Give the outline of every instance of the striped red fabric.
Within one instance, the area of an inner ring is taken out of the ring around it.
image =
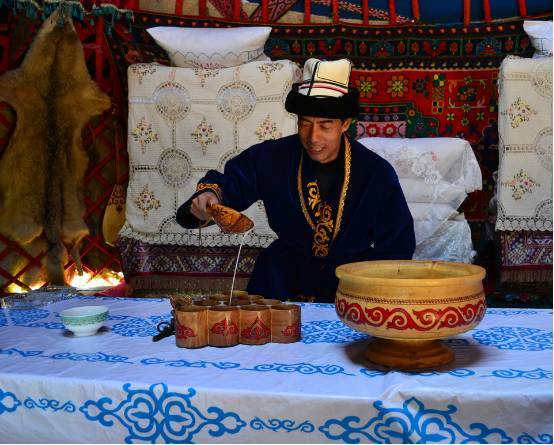
[[[310,24],[311,20],[311,15],[310,17],[311,11],[311,1],[309,0],[305,0],[304,3],[304,24]]]

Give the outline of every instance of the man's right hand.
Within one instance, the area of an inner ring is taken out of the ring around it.
[[[211,219],[211,216],[207,213],[206,208],[210,205],[219,203],[219,199],[215,193],[208,191],[202,193],[197,196],[192,201],[190,210],[193,215],[199,219],[205,221]]]

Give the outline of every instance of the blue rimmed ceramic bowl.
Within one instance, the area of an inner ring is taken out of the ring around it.
[[[76,336],[87,336],[94,335],[103,325],[108,315],[108,308],[105,306],[83,306],[66,309],[60,312],[60,316],[66,329],[72,332]]]

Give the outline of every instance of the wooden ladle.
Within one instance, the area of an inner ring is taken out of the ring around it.
[[[240,234],[249,231],[254,225],[253,221],[245,215],[233,209],[220,204],[212,204],[207,206],[206,210],[223,232],[228,233]]]

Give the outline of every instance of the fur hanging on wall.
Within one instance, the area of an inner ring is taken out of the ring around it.
[[[47,243],[46,269],[45,280],[51,284],[65,285],[64,268],[70,250],[75,262],[80,266],[79,243],[90,232],[83,218],[85,210],[83,181],[89,159],[82,146],[81,130],[91,118],[102,113],[112,106],[109,97],[100,90],[87,71],[82,45],[71,20],[58,10],[45,20],[20,67],[0,77],[0,97],[15,109],[17,116],[16,128],[0,161],[0,233],[24,246],[42,241]]]

